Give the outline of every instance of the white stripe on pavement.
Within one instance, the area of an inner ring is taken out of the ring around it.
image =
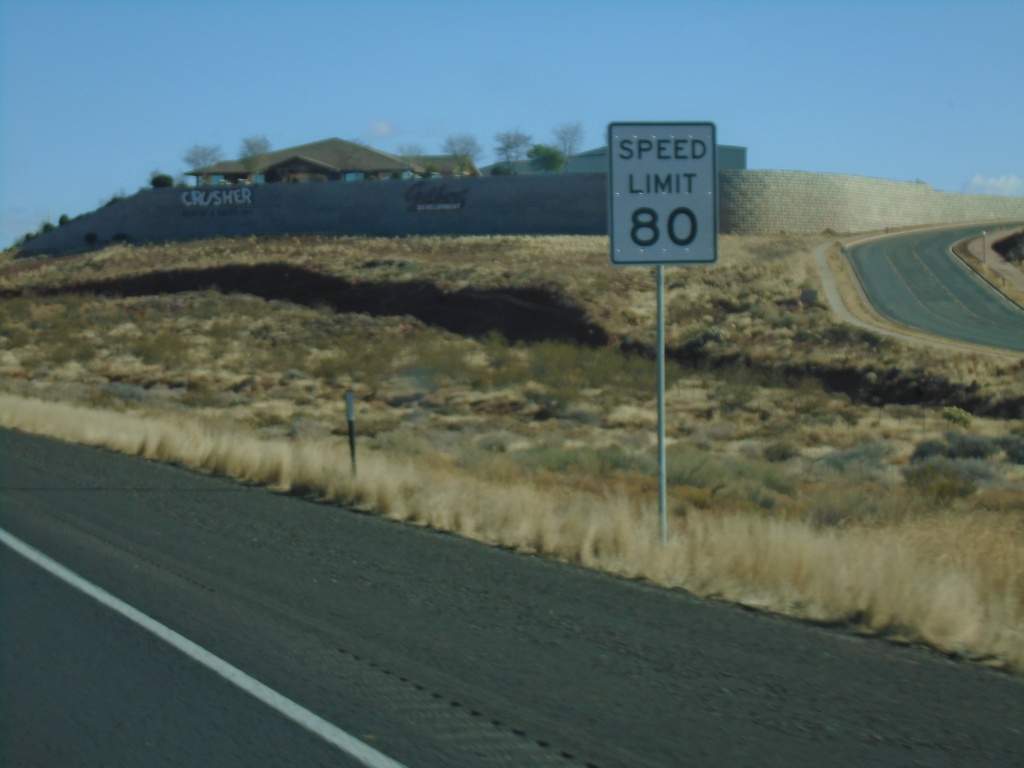
[[[169,644],[280,713],[344,752],[368,768],[405,768],[402,764],[381,753],[329,722],[260,682],[171,629],[160,623],[97,586],[0,528],[0,541],[14,551],[85,594],[118,613]]]

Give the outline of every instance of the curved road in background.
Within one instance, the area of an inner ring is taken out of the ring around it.
[[[973,225],[908,232],[850,247],[846,254],[868,299],[879,313],[894,323],[938,336],[974,344],[1024,352],[1024,311],[986,283],[966,265],[952,254],[951,247],[954,243],[980,234],[984,226]]]
[[[1014,304],[980,278],[951,252],[951,246],[958,241],[980,234],[985,227],[974,225],[937,230],[917,231],[878,239],[849,247],[847,255],[869,300],[880,315],[896,323],[949,339],[998,348],[1024,352],[1024,310]]]

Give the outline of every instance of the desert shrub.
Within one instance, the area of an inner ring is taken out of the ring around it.
[[[821,465],[831,470],[843,472],[855,469],[867,470],[877,468],[890,451],[882,442],[868,442],[845,449],[837,450],[819,460]]]
[[[728,477],[728,473],[720,460],[710,454],[682,445],[672,445],[666,449],[666,481],[673,485],[687,485],[707,489],[716,489],[724,486]],[[638,457],[638,463],[641,470],[653,476],[658,474],[658,460],[654,452],[648,452]]]
[[[470,378],[471,372],[466,361],[466,350],[463,345],[444,338],[423,339],[413,347],[415,351],[415,361],[399,370],[401,374],[413,378],[430,391],[434,391],[451,382],[464,382]]]
[[[948,444],[947,454],[949,458],[958,459],[985,459],[999,452],[1001,448],[998,440],[986,437],[954,432],[949,432],[946,436]]]
[[[573,470],[589,474],[602,474],[614,470],[631,470],[635,464],[634,457],[624,449],[617,445],[594,448],[589,447],[568,449],[561,445],[550,444],[520,451],[513,452],[510,456],[520,463],[531,468],[552,471],[561,471]]]
[[[707,509],[712,507],[714,500],[714,492],[708,489],[699,488],[692,486],[679,486],[671,489],[670,493],[671,501],[678,511],[684,511],[688,508]]]
[[[48,356],[51,362],[60,365],[73,361],[81,363],[88,363],[96,357],[97,351],[95,345],[90,341],[78,335],[67,338],[50,349]]]
[[[930,439],[923,441],[917,445],[910,458],[911,462],[927,461],[939,457],[948,458],[948,446],[941,441]]]
[[[526,379],[525,349],[510,347],[504,337],[499,332],[491,332],[480,340],[481,351],[488,362],[486,366],[478,367],[471,373],[470,382],[477,390],[492,387],[500,389],[511,385],[520,384]]]
[[[947,432],[945,444],[938,440],[926,440],[917,445],[911,457],[911,462],[927,461],[935,458],[984,460],[1004,449],[1001,440],[985,437],[953,432]]]
[[[986,462],[975,460],[959,460],[937,457],[933,457],[907,465],[903,472],[905,481],[908,486],[940,500],[946,500],[968,496],[976,491],[980,482],[989,481],[994,475],[992,468]]]
[[[891,339],[881,334],[870,330],[860,329],[859,334],[860,341],[867,346],[875,350],[880,350],[884,348],[890,348],[894,345]]]
[[[730,484],[740,489],[740,495],[751,496],[751,488],[765,488],[775,493],[787,495],[794,492],[796,485],[796,476],[786,468],[770,462],[753,459],[736,459],[730,462],[729,471],[734,476]]]
[[[599,471],[604,472],[611,470],[619,470],[626,471],[634,468],[635,464],[635,458],[633,454],[620,446],[614,444],[599,448],[595,451],[597,462],[599,466]]]
[[[224,395],[213,386],[207,383],[195,382],[189,382],[181,396],[181,401],[183,405],[194,408],[213,407],[222,405],[224,401]]]
[[[712,398],[717,402],[723,413],[730,414],[738,410],[746,409],[755,403],[757,391],[755,387],[750,384],[742,382],[723,382],[722,386],[710,393]]]
[[[23,296],[18,296],[0,301],[0,319],[5,333],[10,333],[9,322],[22,322],[31,320],[33,301]]]
[[[758,459],[735,458],[726,460],[684,445],[673,445],[668,448],[666,457],[667,481],[671,486],[690,486],[708,491],[712,495],[721,495],[758,509],[771,511],[775,509],[782,495],[791,494],[795,487],[795,476],[781,465]],[[650,451],[636,456],[637,468],[653,476],[657,474],[657,457]]]
[[[844,324],[830,325],[821,332],[822,337],[827,341],[836,344],[845,344],[865,346],[874,350],[879,350],[889,345],[889,339],[871,330],[857,328]],[[801,340],[810,340],[806,338]]]
[[[144,402],[150,399],[150,395],[146,389],[138,385],[122,382],[112,382],[105,388],[120,400],[126,402]]]
[[[1024,436],[1016,435],[1011,435],[999,439],[999,445],[1006,453],[1007,460],[1015,464],[1024,465]]]
[[[4,348],[13,350],[31,344],[35,337],[28,329],[21,327],[6,327],[3,331],[1,338],[4,339]],[[4,319],[1,313],[0,315],[0,320]]]
[[[949,406],[942,409],[941,416],[949,424],[966,428],[970,425],[972,419],[971,414],[956,406]]]
[[[737,489],[730,489],[730,493],[736,497],[766,512],[775,513],[779,507],[779,498],[778,494],[763,486],[747,484]]]
[[[524,482],[529,476],[530,470],[504,454],[477,450],[468,448],[459,452],[455,458],[454,465],[471,473],[476,477],[484,480],[506,484]]]
[[[492,371],[490,377],[492,382],[508,381],[510,375],[519,374],[519,381],[532,380],[545,386],[548,397],[562,404],[578,399],[581,390],[588,389],[635,394],[639,392],[646,394],[654,389],[654,366],[651,361],[608,347],[594,349],[558,342],[544,342],[536,344],[517,347],[511,352],[498,355],[491,351]],[[666,383],[680,378],[682,374],[679,365],[668,361],[666,365]]]
[[[784,462],[801,455],[798,448],[791,440],[780,440],[767,445],[764,450],[764,458],[770,462]]]
[[[832,483],[806,498],[807,504],[802,518],[815,527],[822,528],[837,527],[850,524],[861,525],[889,525],[924,514],[935,514],[938,510],[931,500],[923,501],[919,495],[883,484],[871,482],[842,483]]]
[[[388,345],[354,341],[338,344],[336,349],[316,362],[312,371],[313,375],[329,380],[348,376],[353,379],[376,384],[395,371],[396,352]],[[304,349],[298,343],[288,347],[285,351],[275,350],[266,357],[270,370],[285,371],[292,367],[305,368],[307,361]],[[406,368],[405,373],[416,380],[435,386],[434,379],[429,371],[414,365]]]
[[[756,319],[768,324],[775,324],[779,322],[781,315],[777,306],[767,302],[757,302],[751,309],[751,315]]]
[[[804,514],[804,520],[814,528],[832,528],[841,527],[851,522],[856,516],[853,508],[847,506],[832,504],[818,504]]]
[[[954,460],[955,468],[961,475],[969,478],[977,485],[988,484],[997,479],[998,475],[997,471],[990,462],[981,460],[966,459],[962,460]]]
[[[375,436],[368,441],[374,449],[382,451],[407,455],[416,455],[429,454],[435,450],[434,445],[425,437],[402,431],[387,431]]]
[[[799,252],[803,244],[799,238],[789,237],[778,237],[749,247],[749,252],[760,260],[765,261],[780,259],[795,253]]]
[[[176,367],[186,359],[190,348],[189,343],[182,335],[167,331],[160,331],[154,334],[146,334],[133,341],[132,352],[146,364],[160,364],[170,368]]]
[[[309,366],[308,370],[311,376],[327,381],[331,381],[353,373],[353,367],[349,362],[345,353],[333,352],[329,354],[319,357]]]

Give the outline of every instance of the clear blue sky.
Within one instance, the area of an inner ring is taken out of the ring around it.
[[[355,139],[387,152],[412,143],[436,153],[448,134],[471,133],[485,150],[480,165],[494,161],[494,134],[517,127],[546,143],[556,125],[579,120],[585,129],[584,150],[603,145],[607,123],[614,121],[714,121],[720,143],[746,146],[750,168],[835,172],[928,183],[940,190],[1024,195],[1024,3],[1019,0],[707,0],[428,0],[0,0],[0,247],[63,213],[74,216],[147,184],[153,169],[176,176],[186,170],[183,155],[192,144],[219,144],[226,158],[236,158],[243,137],[263,134],[277,149],[330,137]]]

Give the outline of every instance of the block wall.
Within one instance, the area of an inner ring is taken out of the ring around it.
[[[224,236],[310,233],[361,236],[449,235],[505,234],[514,235],[599,234],[607,233],[606,186],[604,174],[575,174],[567,175],[417,180],[398,180],[147,189],[29,240],[23,250],[48,252],[85,247],[88,238],[99,244],[120,240],[135,242],[179,240]]]
[[[183,240],[218,236],[277,235],[307,233],[354,236],[607,234],[607,185],[604,173],[418,180],[414,181],[338,182],[221,187],[147,189],[30,239],[22,249],[44,253],[76,249],[123,239],[132,242]],[[927,224],[1024,219],[1024,198],[973,195],[938,192],[927,185],[847,175],[781,171],[721,170],[719,176],[719,231],[742,234],[858,232]]]
[[[724,170],[719,175],[720,231],[741,234],[859,232],[919,225],[993,220],[1024,219],[1024,198],[989,196],[940,192],[923,183],[903,182],[849,175],[802,172],[752,170],[737,171]]]

